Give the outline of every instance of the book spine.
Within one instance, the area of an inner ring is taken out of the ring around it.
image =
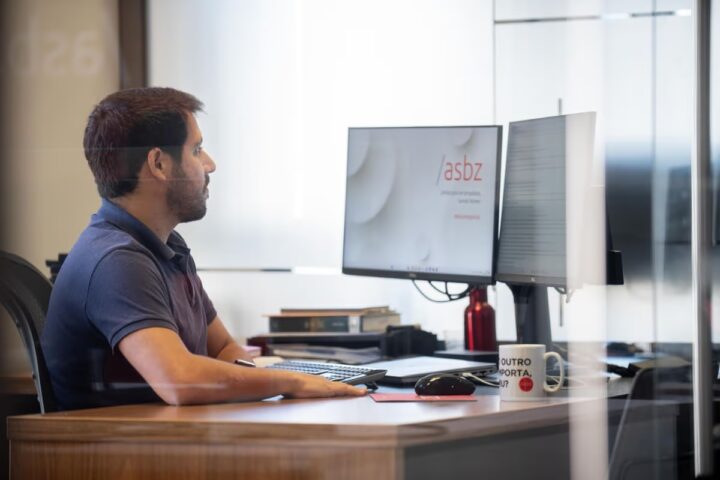
[[[310,332],[309,317],[294,317],[290,318],[276,317],[269,317],[269,327],[271,333],[292,332]]]

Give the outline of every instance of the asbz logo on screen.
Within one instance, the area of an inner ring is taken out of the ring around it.
[[[462,161],[452,162],[447,160],[445,156],[443,156],[441,169],[442,175],[445,181],[454,182],[478,182],[482,180],[481,172],[483,163],[481,162],[473,162],[469,160],[466,153],[463,157]]]

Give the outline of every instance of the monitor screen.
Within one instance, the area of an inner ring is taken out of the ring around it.
[[[583,180],[587,175],[580,172],[592,161],[595,114],[590,112],[514,122],[509,124],[500,234],[498,249],[497,280],[507,283],[564,287],[568,286],[568,259],[581,255],[576,239],[582,232],[571,235],[573,242],[568,242],[568,221],[575,225],[582,224],[577,219],[583,216],[583,194],[587,187]],[[570,176],[574,179],[569,186],[567,180]]]
[[[343,259],[343,272],[350,274],[488,284],[494,282],[494,250],[497,240],[499,165],[502,129],[498,126],[467,127],[349,128]]]

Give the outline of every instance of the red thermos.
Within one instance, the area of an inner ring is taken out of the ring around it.
[[[475,287],[470,292],[470,303],[465,310],[465,349],[477,351],[498,351],[495,327],[495,313],[493,307],[487,303],[487,289],[484,287]]]

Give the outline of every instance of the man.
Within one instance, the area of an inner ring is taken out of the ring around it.
[[[194,96],[169,88],[148,88],[122,91],[107,96],[90,114],[84,136],[85,154],[103,203],[68,255],[60,271],[52,293],[46,325],[42,337],[42,346],[59,406],[66,409],[159,400],[175,405],[257,399],[273,396],[312,397],[363,395],[366,390],[303,374],[234,365],[235,359],[248,359],[246,352],[231,338],[218,316],[196,273],[195,264],[183,239],[174,230],[177,224],[197,220],[205,216],[210,174],[216,165],[202,147],[202,136],[194,116],[203,106]]]

